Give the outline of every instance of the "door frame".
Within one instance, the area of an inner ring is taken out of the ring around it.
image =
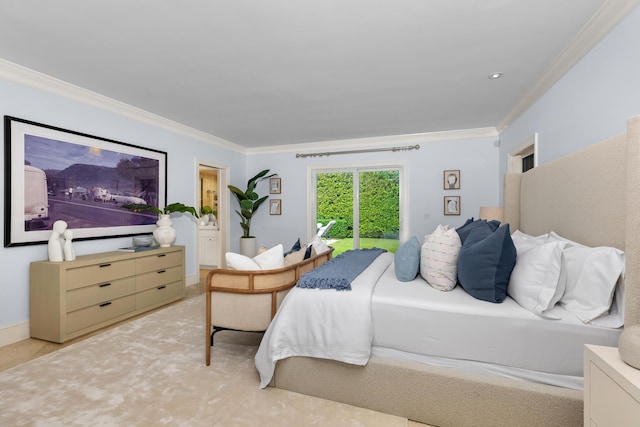
[[[410,228],[408,198],[409,191],[408,168],[408,161],[404,161],[386,162],[363,162],[328,165],[309,165],[307,168],[307,218],[308,240],[309,242],[315,235],[317,209],[316,202],[316,192],[314,174],[319,173],[342,172],[349,172],[365,170],[398,169],[400,182],[399,207],[400,211],[399,226],[399,242],[407,241]],[[354,204],[358,201],[354,197]]]
[[[218,237],[219,235],[218,268],[223,268],[223,254],[230,250],[230,212],[229,193],[226,189],[230,180],[230,171],[228,166],[212,161],[200,158],[196,158],[196,175],[195,179],[196,193],[196,205],[198,209],[201,204],[200,189],[200,166],[218,170],[218,186],[217,190],[218,198],[218,217],[217,217],[219,228]],[[199,270],[200,263],[199,244],[199,227],[196,227],[196,261]]]

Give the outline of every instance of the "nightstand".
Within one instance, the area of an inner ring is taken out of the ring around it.
[[[586,345],[584,356],[584,425],[588,427],[640,427],[640,371],[623,362],[616,347],[608,347],[592,345]]]

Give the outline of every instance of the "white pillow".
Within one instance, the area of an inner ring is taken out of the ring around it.
[[[522,232],[520,230],[516,230],[511,236],[514,244],[517,250],[519,250],[536,245],[544,243],[548,241],[548,235],[546,234],[538,236],[532,236]]]
[[[284,260],[285,266],[289,266],[297,263],[304,260],[304,257],[306,253],[307,246],[306,244],[302,246],[300,250],[293,252],[292,252],[284,257]]]
[[[326,252],[330,250],[330,247],[327,245],[316,235],[313,239],[308,245],[312,246],[315,251],[315,254],[320,254]]]
[[[225,255],[227,266],[227,268],[235,270],[267,270],[280,268],[284,267],[284,256],[283,245],[280,244],[261,253],[253,258],[248,257],[244,255],[228,252]]]
[[[448,226],[439,225],[431,235],[425,237],[425,241],[421,248],[420,274],[430,285],[436,289],[443,291],[450,291],[456,286],[457,280],[457,262],[459,253],[462,245],[458,234],[455,229]]]
[[[539,243],[543,240],[538,238],[520,240],[517,245],[512,235],[517,252],[516,264],[511,274],[507,292],[518,304],[539,316],[545,317],[544,312],[554,307],[562,297],[566,286],[566,275],[562,266],[562,256],[565,243],[558,241]],[[516,238],[521,239],[522,235]]]
[[[566,285],[565,292],[559,303],[585,323],[589,322],[609,312],[614,297],[614,293],[619,280],[624,276],[625,262],[625,256],[624,252],[612,247],[588,247],[561,237],[552,231],[549,235],[549,239],[564,242],[566,245],[563,254],[564,265],[566,269]]]

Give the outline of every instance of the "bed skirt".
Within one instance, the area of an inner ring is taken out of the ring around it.
[[[583,393],[580,391],[475,373],[464,373],[454,369],[430,366],[412,362],[372,356],[367,366],[356,366],[330,360],[299,357],[292,357],[278,362],[272,383],[275,387],[408,418],[415,421],[442,427],[502,427],[525,426],[568,427],[583,425]]]

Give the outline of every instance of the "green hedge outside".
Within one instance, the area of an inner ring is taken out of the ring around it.
[[[376,238],[397,239],[399,235],[399,171],[374,171],[360,173],[360,238]],[[331,220],[337,221],[325,237],[337,239],[353,237],[353,184],[352,173],[329,173],[318,175],[317,184],[317,221],[325,225]]]

